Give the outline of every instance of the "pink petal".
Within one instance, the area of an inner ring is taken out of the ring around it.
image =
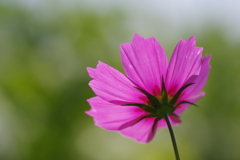
[[[135,85],[124,75],[120,72],[113,68],[102,62],[99,62],[96,69],[91,68],[87,68],[89,74],[93,79],[89,84],[95,93],[97,95],[103,99],[110,102],[118,104],[125,104],[130,102],[133,103],[141,103],[145,102],[138,97],[144,97],[144,95],[134,87]]]
[[[190,106],[192,105],[189,104],[183,104],[181,105],[176,109],[174,113],[178,115],[180,115]],[[197,102],[201,97],[205,95],[205,92],[201,92],[201,93],[196,96],[196,97],[186,100],[187,101],[193,103]],[[182,101],[181,99],[179,102]]]
[[[174,51],[169,64],[167,72],[166,82],[166,89],[171,90],[174,86],[175,88],[172,94],[175,94],[177,90],[179,90],[188,79],[194,75],[199,75],[200,68],[201,66],[201,62],[202,52],[203,48],[197,47],[195,47],[196,44],[195,35],[188,40],[187,41],[181,40],[180,41],[177,45]]]
[[[139,88],[143,89],[149,93],[151,94],[155,94],[156,90],[157,90],[161,91],[161,82],[162,76],[165,76],[168,64],[166,55],[163,49],[159,43],[158,43],[154,37],[152,37],[145,39],[136,33],[133,38],[132,43],[128,43],[122,44],[120,45],[121,53],[121,57],[123,64],[124,69],[128,78],[132,80]],[[156,88],[157,85],[157,89]]]
[[[201,91],[205,84],[207,80],[209,72],[211,67],[209,63],[211,58],[211,55],[206,55],[202,61],[201,66],[201,70],[199,76],[195,79],[197,80],[193,81],[194,84],[186,89],[184,92],[184,95],[181,97],[184,99],[188,99],[195,96],[196,95]]]
[[[141,143],[146,143],[150,141],[151,141],[154,136],[156,132],[156,129],[152,135],[152,128],[154,121],[155,118],[147,118],[142,120],[141,121],[134,125],[126,128],[120,131],[119,132],[124,136],[135,140]]]
[[[167,125],[164,119],[159,120],[157,126],[154,130],[154,133],[152,133],[152,127],[154,123],[155,118],[146,118],[148,119],[144,119],[136,124],[132,126],[126,128],[120,131],[119,132],[124,136],[135,140],[141,143],[146,143],[152,140],[155,135],[158,128],[166,128],[167,126]],[[181,120],[177,117],[173,116],[169,116],[169,119],[172,126],[173,126],[177,125],[181,123]]]
[[[99,97],[94,97],[87,100],[91,106],[91,110],[90,111],[86,111],[86,113],[93,117],[94,117],[95,125],[108,130],[120,130],[130,126],[137,122],[137,120],[145,114],[145,111],[144,111],[138,107],[132,106],[122,106],[113,104],[108,102],[104,100]]]
[[[175,116],[168,116],[170,122],[172,126],[175,126],[180,124],[181,122],[180,118],[179,118]],[[168,127],[166,122],[165,119],[161,119],[158,123],[158,128],[160,129],[167,128]]]

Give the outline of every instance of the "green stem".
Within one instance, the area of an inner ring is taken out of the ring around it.
[[[178,151],[177,144],[175,139],[174,134],[172,127],[168,118],[168,114],[166,114],[164,118],[168,126],[169,131],[171,136],[173,146],[175,154],[176,160],[180,160],[179,152]]]

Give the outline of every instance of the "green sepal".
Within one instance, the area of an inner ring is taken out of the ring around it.
[[[171,100],[170,103],[170,104],[174,105],[177,101],[184,89],[185,89],[190,86],[194,84],[195,83],[190,83],[186,85],[179,89],[178,91]]]
[[[158,108],[156,107],[160,108],[161,106],[161,104],[156,97],[143,90],[139,88],[135,88],[137,89],[143,93],[145,95],[146,95],[151,105],[155,108]]]
[[[191,102],[187,101],[182,101],[180,102],[179,102],[175,108],[176,108],[182,104],[190,104],[195,106],[198,107],[197,105]]]
[[[178,108],[181,104],[188,104],[193,105],[197,107],[199,107],[197,105],[191,102],[186,101],[182,101],[180,102],[175,106],[174,110]]]
[[[168,93],[167,93],[164,81],[164,79],[162,76],[162,90],[161,95],[162,99],[162,103],[168,103]]]
[[[156,117],[154,121],[154,123],[151,130],[151,133],[154,134],[154,130],[156,126],[158,121],[162,119],[164,117]]]
[[[131,125],[132,126],[136,124],[142,120],[146,118],[157,117],[155,115],[151,114],[144,116],[138,120],[138,121]]]
[[[156,110],[155,112],[155,109],[147,105],[143,104],[125,104],[121,106],[136,106],[141,108],[147,112],[150,113],[155,114]]]

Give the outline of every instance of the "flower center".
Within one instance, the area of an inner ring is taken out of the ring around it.
[[[146,116],[143,118],[156,117],[160,120],[161,119],[167,116],[171,115],[179,117],[173,112],[177,109],[175,108],[179,107],[182,104],[187,103],[192,105],[196,105],[192,103],[187,101],[182,101],[178,103],[177,102],[183,90],[192,85],[194,84],[192,83],[188,84],[180,88],[176,94],[171,98],[168,95],[167,91],[165,87],[164,79],[162,77],[162,90],[160,95],[155,97],[144,90],[139,88],[135,88],[137,89],[143,93],[148,99],[148,102],[145,104],[136,104],[138,103],[131,104],[127,104],[123,106],[137,106],[141,108],[145,111],[149,113],[150,114]]]

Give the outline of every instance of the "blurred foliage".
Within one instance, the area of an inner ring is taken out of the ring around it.
[[[119,44],[130,41],[133,33],[129,34],[125,19],[122,13],[117,11],[105,15],[94,12],[62,10],[48,10],[45,14],[31,11],[12,5],[4,5],[0,3],[0,99],[0,160],[7,160],[80,160],[108,160],[112,159],[119,160],[136,159],[140,160],[151,159],[174,159],[169,136],[167,130],[160,130],[153,141],[147,145],[142,145],[120,136],[116,133],[106,131],[94,126],[92,118],[83,113],[90,108],[85,100],[95,95],[87,85],[90,79],[86,71],[86,67],[95,67],[99,59],[122,71],[119,55]],[[212,68],[205,90],[207,94],[199,103],[199,108],[190,108],[182,117],[184,123],[175,129],[182,159],[209,160],[224,160],[228,159],[238,160],[240,156],[238,149],[240,145],[239,137],[240,133],[239,122],[240,87],[239,83],[240,79],[240,63],[238,62],[240,49],[239,45],[231,44],[223,35],[223,31],[210,26],[204,32],[197,35],[197,46],[204,46],[204,52],[214,54],[211,62]],[[168,54],[170,49],[164,46]]]
[[[25,160],[40,159],[79,159],[79,154],[74,145],[77,134],[81,131],[86,123],[83,123],[87,116],[83,112],[89,108],[85,100],[93,95],[87,84],[90,79],[87,75],[86,70],[86,66],[90,66],[94,67],[99,59],[114,62],[112,52],[118,53],[118,47],[113,48],[110,44],[117,40],[111,36],[120,37],[121,30],[120,27],[121,15],[117,13],[105,16],[89,13],[83,13],[79,11],[62,13],[47,17],[42,17],[34,13],[31,13],[16,6],[2,6],[0,8],[0,22],[1,44],[0,51],[1,55],[0,64],[1,99],[8,102],[10,108],[5,108],[2,103],[2,109],[10,110],[13,121],[5,123],[7,131],[0,132],[10,132],[9,139],[11,139],[11,145],[7,149],[4,143],[1,142],[0,159],[21,159]],[[112,23],[110,28],[107,23]],[[7,123],[12,123],[11,126]]]

